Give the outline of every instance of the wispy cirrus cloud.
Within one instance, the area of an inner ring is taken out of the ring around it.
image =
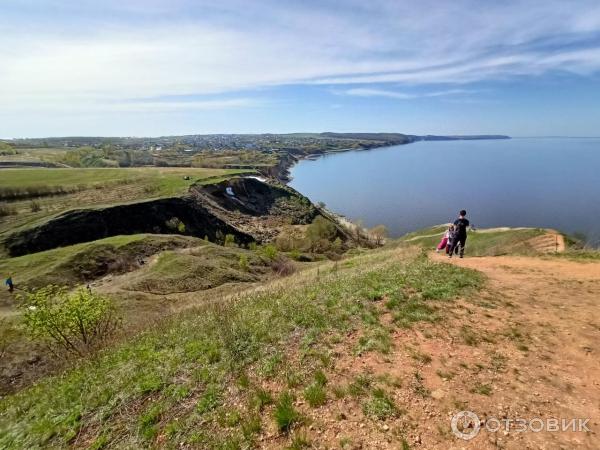
[[[588,76],[600,73],[600,9],[597,0],[531,2],[527,0],[509,0],[501,2],[416,0],[408,1],[385,0],[305,1],[258,0],[254,2],[238,0],[106,0],[102,2],[87,0],[5,0],[0,7],[0,112],[48,109],[128,110],[137,107],[130,100],[150,102],[162,96],[207,96],[195,108],[221,108],[225,104],[214,99],[219,94],[224,102],[234,96],[244,100],[239,107],[261,101],[267,87],[295,85],[315,86],[315,89],[338,87],[348,95],[408,99],[415,95],[409,88],[445,84],[449,88],[430,92],[429,96],[452,95],[453,86],[516,77],[533,77],[549,73],[566,73]],[[167,112],[192,107],[192,102],[186,105],[163,101],[154,106]]]
[[[479,91],[474,90],[460,89],[451,89],[439,91],[435,91],[415,93],[408,93],[392,90],[373,88],[366,88],[361,87],[357,88],[352,88],[340,91],[338,90],[332,91],[339,95],[345,95],[363,97],[383,97],[395,99],[406,100],[425,97],[437,97],[457,95],[473,94]]]

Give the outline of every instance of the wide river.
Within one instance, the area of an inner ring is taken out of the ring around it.
[[[432,141],[361,151],[329,154],[314,160],[303,160],[293,167],[291,185],[315,202],[324,202],[328,208],[353,220],[362,219],[367,227],[385,223],[393,237],[425,227],[450,221],[460,209],[467,209],[470,222],[479,227],[517,226],[553,228],[570,233],[582,233],[596,246],[600,241],[600,138],[516,138],[509,140],[448,141]]]

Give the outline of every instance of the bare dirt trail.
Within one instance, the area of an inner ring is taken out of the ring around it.
[[[593,433],[533,432],[495,436],[501,438],[512,447],[531,448],[600,448],[600,263],[581,262],[551,258],[515,257],[514,256],[454,259],[451,263],[481,271],[489,278],[490,291],[502,296],[508,308],[491,323],[485,327],[491,332],[503,323],[511,328],[505,334],[516,342],[517,352],[511,352],[510,358],[519,361],[512,376],[518,383],[508,380],[514,393],[504,389],[503,406],[520,408],[526,418],[590,418],[589,427]],[[564,249],[564,239],[558,245]]]
[[[363,412],[363,400],[347,396],[340,398],[330,394],[326,406],[315,409],[301,407],[310,424],[305,433],[313,448],[378,449],[574,449],[598,450],[600,445],[600,263],[584,263],[555,258],[517,257],[504,256],[454,259],[448,263],[482,271],[489,280],[482,291],[468,298],[441,305],[443,320],[432,324],[420,323],[409,329],[394,327],[384,311],[381,320],[389,323],[395,348],[388,355],[372,352],[356,355],[355,350],[359,335],[350,335],[334,349],[335,363],[332,373],[328,373],[329,387],[346,386],[359,376],[366,376],[384,386],[401,410],[399,416],[381,421],[370,419]],[[477,436],[470,440],[463,440],[452,434],[451,417],[462,410],[473,411],[481,419],[482,427]],[[525,419],[535,430],[555,418],[562,419],[590,419],[586,424],[590,432],[556,431],[520,432],[516,419]],[[262,443],[263,448],[281,448],[284,441],[266,438]],[[431,254],[432,260],[447,263],[446,256]],[[514,423],[506,429],[506,419]]]

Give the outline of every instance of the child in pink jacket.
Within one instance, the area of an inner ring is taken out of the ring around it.
[[[450,241],[454,236],[455,231],[454,229],[454,225],[450,225],[448,229],[444,234],[441,240],[436,249],[436,252],[439,252],[441,250],[446,249],[446,253],[448,253]]]

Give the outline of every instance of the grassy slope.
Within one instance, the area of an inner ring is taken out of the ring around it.
[[[119,169],[2,169],[0,180],[0,199],[10,198],[14,191],[26,196],[28,190],[37,194],[62,190],[65,194],[41,197],[35,199],[40,211],[32,211],[32,199],[28,197],[6,203],[18,213],[4,217],[0,221],[0,234],[13,231],[19,227],[30,226],[56,214],[75,208],[106,205],[146,199],[176,196],[184,194],[193,183],[217,182],[235,174],[248,173],[249,170],[194,168],[123,168]],[[185,180],[185,175],[191,179]]]
[[[268,380],[278,380],[299,394],[310,383],[317,370],[330,360],[328,348],[352,330],[361,330],[365,337],[357,351],[384,350],[390,343],[392,330],[380,322],[376,304],[381,298],[393,316],[393,326],[408,326],[418,320],[436,321],[443,316],[444,302],[481,284],[483,279],[477,272],[430,262],[417,250],[391,248],[355,256],[340,263],[325,263],[317,270],[305,271],[240,297],[207,304],[194,312],[188,312],[118,348],[109,350],[61,376],[48,379],[0,402],[0,448],[64,447],[68,444],[93,448],[109,445],[141,449],[154,444],[173,449],[183,443],[202,448],[238,448],[252,444],[261,426],[261,411],[272,395],[258,386]],[[284,396],[274,410],[280,428],[289,419],[296,420]],[[290,351],[302,354],[299,362],[285,359]]]
[[[21,287],[37,287],[49,284],[74,285],[95,278],[94,271],[102,270],[102,266],[113,264],[113,272],[118,272],[128,264],[134,263],[137,258],[148,256],[162,250],[197,245],[203,241],[197,238],[175,235],[160,235],[138,234],[137,235],[115,236],[87,243],[78,244],[12,258],[0,259],[0,273],[11,273],[16,283]],[[111,272],[108,266],[105,273]]]
[[[198,246],[185,253],[170,251],[162,252],[157,258],[156,262],[150,266],[145,268],[128,282],[127,288],[132,290],[157,294],[163,294],[191,292],[213,288],[227,283],[238,282],[252,282],[260,280],[260,275],[265,273],[268,269],[266,261],[254,253],[243,249],[222,247],[217,245],[207,243],[202,246]],[[247,269],[240,267],[240,259],[245,257],[249,264]]]
[[[113,169],[109,168],[55,169],[6,169],[2,171],[2,178],[0,178],[0,188],[18,188],[25,189],[29,187],[52,186],[60,186],[73,187],[82,186],[93,188],[98,185],[125,183],[148,183],[157,184],[160,188],[160,193],[164,195],[173,195],[184,191],[194,181],[212,177],[225,175],[238,172],[219,169],[195,168],[123,168]],[[192,180],[183,180],[184,175],[190,176]]]
[[[546,233],[545,229],[531,228],[515,228],[517,229],[482,230],[468,232],[467,247],[468,256],[496,256],[506,254],[521,254],[528,255],[537,253],[527,241],[531,239],[542,235]],[[426,248],[433,249],[437,246],[447,228],[446,226],[435,226],[405,235],[400,241],[416,245],[420,245]]]

